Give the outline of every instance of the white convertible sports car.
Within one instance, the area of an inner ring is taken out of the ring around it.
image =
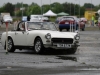
[[[54,23],[50,22],[19,22],[16,29],[11,31],[8,31],[8,52],[14,52],[16,48],[17,49],[21,49],[20,50],[24,49],[28,49],[28,48],[32,49],[37,53],[42,53],[45,49],[46,51],[46,48],[65,50],[67,50],[68,53],[73,54],[76,52],[77,48],[79,45],[79,41],[80,37],[78,33],[72,32],[61,32],[58,30],[57,29]],[[1,38],[1,43],[5,50],[6,48],[6,32],[3,32]]]

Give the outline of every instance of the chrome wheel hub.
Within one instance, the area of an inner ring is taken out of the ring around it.
[[[9,39],[8,42],[8,51],[11,50],[12,46],[12,40]]]
[[[35,51],[38,53],[41,49],[41,42],[38,40],[35,45]]]

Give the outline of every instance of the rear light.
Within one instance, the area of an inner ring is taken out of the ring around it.
[[[75,22],[74,21],[70,21],[70,24],[75,24]]]
[[[58,24],[66,24],[64,23],[66,22],[62,21]]]
[[[65,20],[64,21],[60,21],[59,24],[75,24],[75,21],[70,21],[66,20],[68,21]]]

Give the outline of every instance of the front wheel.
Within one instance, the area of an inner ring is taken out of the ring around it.
[[[77,48],[70,48],[72,49],[68,49],[67,52],[69,54],[75,54],[75,53],[77,50]]]
[[[83,26],[82,31],[85,31],[85,24],[84,27]]]
[[[43,53],[43,51],[44,47],[41,39],[39,38],[38,37],[35,41],[34,46],[35,53],[39,54]]]

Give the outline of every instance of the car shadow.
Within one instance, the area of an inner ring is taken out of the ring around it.
[[[13,53],[24,54],[28,54],[41,55],[70,55],[66,52],[68,51],[63,50],[59,50],[51,49],[45,49],[47,50],[43,50],[45,51],[40,54],[37,54],[33,51],[35,50],[17,50]]]
[[[43,55],[66,55],[67,53],[68,52],[64,50],[60,50],[50,49],[46,49],[43,53]]]

